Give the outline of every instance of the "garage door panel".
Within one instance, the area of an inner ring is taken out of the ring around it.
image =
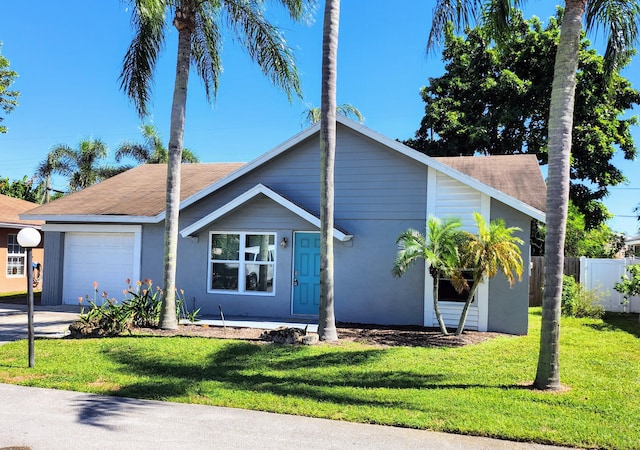
[[[88,295],[92,301],[94,297],[93,283],[98,282],[97,304],[102,304],[102,293],[106,291],[109,298],[123,299],[122,291],[126,288],[125,280],[130,279],[134,282],[134,266],[135,262],[133,233],[67,233],[65,239],[65,246],[63,284],[63,302],[67,304],[77,304],[78,298]]]

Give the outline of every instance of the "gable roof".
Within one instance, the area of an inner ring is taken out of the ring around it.
[[[261,195],[265,196],[287,209],[318,228],[320,228],[320,218],[301,207],[288,199],[262,184],[258,184],[236,198],[179,232],[184,237],[196,232],[251,200]],[[346,233],[334,226],[333,233],[333,237],[341,241],[349,241],[353,236]]]
[[[341,125],[422,164],[445,174],[450,177],[514,208],[537,220],[545,221],[544,205],[546,196],[546,187],[535,157],[528,155],[517,155],[474,157],[435,158],[425,155],[339,114],[336,121]],[[156,223],[164,220],[166,165],[142,165],[78,192],[31,211],[24,218],[71,222],[121,222]],[[248,163],[182,164],[181,174],[181,209],[193,204],[319,133],[321,125],[317,123]]]
[[[21,228],[29,226],[39,228],[45,222],[38,220],[23,220],[19,218],[19,215],[25,212],[36,208],[38,204],[0,194],[0,226],[8,228]]]
[[[41,206],[30,212],[28,216],[53,220],[60,219],[66,221],[105,221],[110,216],[119,221],[127,216],[125,221],[156,222],[163,220],[159,216],[164,215],[165,205],[167,164],[143,164],[132,169],[53,202]],[[191,196],[241,167],[244,163],[214,163],[210,164],[181,164],[181,201]]]

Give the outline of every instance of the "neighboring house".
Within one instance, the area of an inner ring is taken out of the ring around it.
[[[434,326],[431,279],[421,262],[401,279],[392,278],[391,270],[398,250],[395,241],[409,227],[424,231],[428,216],[459,216],[468,230],[474,231],[473,211],[479,212],[488,219],[503,218],[509,226],[520,226],[524,264],[528,268],[531,220],[545,221],[546,188],[536,158],[528,155],[482,157],[430,158],[339,115],[335,175],[335,315],[338,322]],[[318,312],[319,288],[319,123],[247,164],[190,164],[182,166],[182,194],[176,285],[184,291],[187,308],[201,308],[201,314],[218,314],[220,306],[226,315],[280,319],[314,320]],[[93,281],[112,298],[121,299],[126,280],[152,279],[157,285],[162,279],[166,165],[143,165],[30,212],[24,218],[45,220],[46,250],[44,304],[77,303],[79,297],[93,293]],[[502,274],[480,287],[467,319],[467,328],[521,334],[527,333],[528,277],[526,270],[522,281],[511,288]],[[441,308],[449,325],[457,325],[461,302],[443,300]]]
[[[0,293],[17,292],[25,292],[27,288],[26,250],[18,245],[17,234],[22,228],[29,227],[40,229],[44,222],[39,220],[20,220],[19,215],[38,206],[38,204],[0,194],[0,272]],[[43,242],[32,252],[33,261],[42,264],[43,260]]]
[[[632,258],[640,258],[640,235],[636,235],[634,236],[625,238],[625,249],[624,253],[628,256]]]

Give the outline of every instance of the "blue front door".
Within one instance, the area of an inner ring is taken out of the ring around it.
[[[294,246],[293,314],[306,315],[318,315],[320,292],[320,233],[305,232],[303,233],[295,233]]]

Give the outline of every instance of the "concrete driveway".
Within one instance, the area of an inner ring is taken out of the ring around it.
[[[61,306],[36,306],[34,309],[34,335],[37,337],[63,337],[68,331],[69,325],[78,318],[79,307],[71,305]],[[0,304],[0,345],[13,341],[27,338],[27,306],[16,304]]]

